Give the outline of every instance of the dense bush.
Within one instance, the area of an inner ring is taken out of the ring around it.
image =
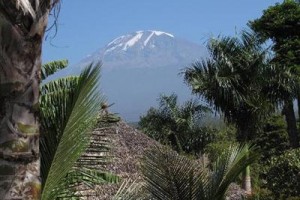
[[[261,162],[264,163],[269,160],[272,156],[278,156],[282,154],[285,150],[289,149],[288,135],[286,129],[286,124],[283,118],[283,116],[279,115],[274,115],[269,118],[265,123],[261,132],[257,133],[256,137],[254,138],[252,142],[261,150]]]
[[[228,149],[228,147],[235,144],[236,138],[236,128],[233,126],[228,124],[227,123],[225,127],[222,127],[218,130],[214,130],[216,131],[214,135],[215,135],[214,140],[210,142],[212,143],[207,144],[204,150],[204,154],[205,152],[208,156],[210,162],[215,162],[218,156],[219,157],[224,151],[224,149]]]
[[[224,150],[224,149],[228,149],[229,147],[233,145],[233,142],[227,141],[216,141],[218,142],[213,142],[207,145],[205,149],[205,152],[208,156],[210,162],[215,162],[219,156],[223,154]]]
[[[300,147],[299,149],[290,150],[279,156],[272,158],[271,161],[270,167],[268,171],[266,179],[267,181],[267,188],[273,192],[277,196],[281,196],[284,198],[295,196],[294,197],[300,196]]]
[[[264,123],[261,131],[257,132],[257,133],[251,142],[260,150],[261,155],[261,159],[257,163],[253,164],[251,170],[252,180],[252,184],[254,189],[257,193],[255,198],[258,199],[266,199],[266,200],[274,198],[269,192],[272,192],[266,189],[266,180],[268,176],[268,172],[271,162],[271,158],[275,156],[279,156],[289,149],[288,135],[286,129],[286,124],[284,119],[282,115],[273,115],[268,118]]]

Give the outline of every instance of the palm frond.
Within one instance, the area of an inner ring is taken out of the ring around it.
[[[187,84],[191,87],[193,92],[199,95],[206,100],[218,111],[223,112],[226,120],[234,123],[238,126],[241,125],[236,123],[240,117],[246,113],[249,117],[252,113],[253,118],[262,113],[270,113],[270,111],[261,107],[258,109],[256,105],[253,109],[254,102],[258,102],[254,97],[266,97],[259,100],[267,101],[266,94],[270,94],[271,89],[264,93],[263,90],[265,91],[270,88],[264,88],[261,86],[271,84],[262,79],[267,73],[265,69],[268,69],[267,62],[267,51],[256,38],[256,35],[251,32],[243,31],[240,38],[236,37],[220,37],[216,39],[212,39],[208,44],[208,48],[211,55],[209,58],[192,64],[191,67],[187,68],[184,74],[184,78]],[[255,109],[261,110],[261,113],[255,112],[257,113],[251,112]]]
[[[44,157],[41,164],[44,169],[42,172],[43,180],[43,186],[42,199],[55,199],[55,188],[71,169],[75,162],[89,143],[90,130],[93,126],[102,102],[98,86],[98,81],[100,74],[100,68],[99,64],[94,66],[92,64],[83,71],[78,79],[73,79],[74,82],[69,85],[65,91],[62,87],[62,81],[56,81],[44,87],[45,91],[42,97],[41,106],[46,105],[53,105],[50,107],[44,107],[44,111],[42,113],[42,121],[44,120],[42,128],[43,134],[41,140],[42,157]],[[56,131],[61,134],[55,134]]]
[[[148,199],[144,196],[146,196],[142,190],[142,183],[136,183],[134,180],[133,182],[129,179],[124,181],[114,196],[112,200],[144,200]]]
[[[229,186],[238,176],[248,166],[256,160],[258,159],[259,155],[252,149],[254,148],[247,145],[242,145],[240,146],[234,145],[224,150],[223,154],[219,156],[218,160],[213,164],[213,169],[209,176],[209,183],[207,189],[208,199],[214,200],[223,199]]]
[[[44,80],[49,76],[53,74],[59,70],[67,67],[68,63],[68,61],[66,60],[61,60],[57,61],[53,61],[45,64],[44,63],[41,69],[41,79]]]
[[[68,173],[60,183],[55,189],[55,193],[57,194],[57,198],[60,199],[80,198],[80,192],[77,191],[77,186],[83,185],[88,187],[88,188],[92,189],[97,185],[101,184],[114,183],[118,183],[120,179],[118,176],[113,174],[92,169],[84,168],[73,168],[72,170],[68,172]]]
[[[233,146],[228,149],[224,149],[224,153],[219,158],[217,162],[213,163],[213,170],[207,169],[198,165],[194,162],[186,157],[180,156],[174,152],[162,147],[155,147],[146,152],[141,167],[145,182],[145,190],[150,193],[151,199],[158,200],[179,200],[183,199],[190,200],[223,200],[229,186],[245,168],[255,161],[258,157],[258,153],[254,153],[253,149],[246,146]]]
[[[46,178],[47,180],[48,173],[54,158],[54,156],[64,131],[66,125],[68,120],[68,115],[70,111],[70,103],[78,85],[79,77],[67,77],[52,81],[46,84],[41,87],[40,103],[40,107],[41,121],[40,119],[41,129],[40,147],[41,157],[41,172],[42,182],[44,185]]]
[[[151,194],[151,199],[164,200],[175,200],[190,199],[194,199],[196,190],[194,190],[196,181],[196,177],[198,176],[195,164],[191,161],[183,156],[179,156],[176,152],[170,150],[163,147],[155,147],[146,152],[143,159],[141,167],[142,172],[146,181],[145,186],[146,191]]]

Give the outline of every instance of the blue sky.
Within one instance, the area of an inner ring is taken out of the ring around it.
[[[110,41],[118,36],[133,32],[140,30],[159,30],[171,33],[177,37],[183,38],[202,45],[210,36],[225,35],[232,35],[246,27],[247,22],[261,16],[263,10],[279,1],[280,0],[228,0],[224,1],[216,0],[208,0],[204,1],[196,0],[130,0],[126,1],[122,0],[63,0],[59,17],[57,35],[52,40],[53,30],[47,33],[49,38],[44,42],[43,51],[43,62],[62,59],[68,59],[71,65],[78,62],[87,55],[102,47]]]

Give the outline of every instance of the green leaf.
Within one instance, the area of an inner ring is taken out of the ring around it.
[[[41,172],[43,183],[42,200],[52,200],[56,198],[55,188],[58,186],[72,168],[75,162],[86,148],[89,142],[91,128],[93,128],[95,120],[98,114],[102,100],[98,86],[100,74],[100,64],[94,65],[91,64],[84,70],[78,78],[73,77],[57,80],[43,86],[41,93],[42,94],[40,103],[41,109],[41,127],[42,125],[41,150],[42,157],[41,166]]]
[[[41,76],[42,80],[44,80],[49,76],[53,74],[59,70],[67,67],[68,63],[68,61],[66,60],[61,60],[59,61],[54,61],[44,64],[43,65],[41,71]]]
[[[258,154],[253,151],[253,147],[249,148],[246,144],[241,146],[233,146],[227,149],[224,149],[224,153],[219,158],[217,162],[213,163],[213,169],[209,170],[195,162],[163,147],[155,147],[146,152],[143,159],[141,167],[145,182],[145,188],[152,197],[148,199],[161,200],[179,200],[183,199],[196,200],[222,200],[225,198],[225,194],[229,186],[246,167],[258,158]]]
[[[92,189],[97,185],[102,184],[113,183],[117,183],[121,180],[120,179],[119,177],[111,173],[103,172],[97,170],[85,168],[79,168],[75,167],[77,168],[73,168],[54,190],[57,195],[57,197],[62,198],[71,198],[69,197],[75,198],[80,196],[76,194],[77,189],[79,189],[75,186],[84,185]]]

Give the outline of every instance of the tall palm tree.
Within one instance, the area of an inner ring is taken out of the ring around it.
[[[210,54],[210,58],[194,64],[184,72],[184,78],[188,85],[191,86],[193,92],[199,95],[206,100],[218,111],[223,113],[226,120],[236,125],[238,131],[237,140],[243,142],[250,140],[258,129],[263,118],[269,113],[271,106],[262,93],[262,84],[263,80],[262,73],[267,66],[266,61],[266,52],[261,47],[260,43],[256,40],[255,35],[248,32],[243,32],[240,39],[235,37],[225,37],[218,39],[212,39],[208,46]],[[251,193],[250,175],[248,167],[244,183],[244,189]]]
[[[58,4],[59,0],[15,0],[11,1],[0,1],[0,22],[1,37],[0,44],[1,48],[0,59],[0,160],[0,195],[2,199],[38,199],[39,194],[41,189],[39,157],[39,134],[38,111],[40,74],[41,62],[41,50],[42,42],[47,24],[49,12]]]
[[[259,18],[249,22],[251,29],[255,31],[262,40],[265,41],[269,39],[272,40],[272,44],[271,48],[273,51],[273,56],[272,63],[274,64],[277,75],[272,77],[274,84],[274,86],[270,88],[278,96],[273,96],[278,102],[283,103],[283,114],[285,115],[287,124],[287,131],[289,135],[291,148],[296,148],[300,146],[300,138],[297,129],[296,119],[293,104],[294,99],[297,99],[299,106],[300,104],[300,83],[299,79],[300,61],[300,26],[299,22],[300,18],[300,6],[299,1],[291,0],[284,0],[282,3],[274,5],[263,11],[263,15]],[[298,109],[298,113],[300,113],[300,109]]]

